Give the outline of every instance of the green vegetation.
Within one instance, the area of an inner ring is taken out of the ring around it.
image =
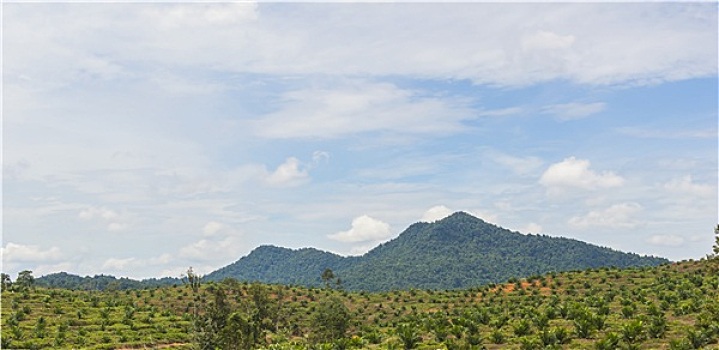
[[[719,349],[719,230],[717,226],[714,253],[702,260],[643,267],[595,267],[579,271],[539,273],[522,279],[511,277],[503,284],[490,283],[465,289],[409,289],[376,292],[344,290],[337,273],[313,259],[319,287],[241,282],[234,279],[208,281],[189,269],[179,284],[124,291],[118,279],[102,277],[98,280],[108,281],[102,291],[46,288],[28,271],[20,272],[14,283],[7,274],[1,274],[2,302],[0,348],[45,349],[238,349],[287,350],[345,349]],[[483,223],[477,228],[477,219],[455,214],[453,220],[413,225],[405,234],[415,238],[397,239],[368,254],[383,257],[382,249],[412,241],[435,242],[438,238],[471,246],[483,237],[509,239],[501,229]],[[581,251],[627,258],[621,253],[578,243],[577,247],[591,247]],[[305,249],[304,254],[332,258],[326,253]],[[532,256],[538,257],[545,253],[535,251]],[[97,276],[82,281],[98,281]],[[399,267],[389,264],[386,271]]]
[[[96,349],[139,348],[149,344],[178,343],[187,344],[192,342],[192,316],[190,310],[193,302],[186,289],[181,287],[143,290],[109,291],[80,291],[64,289],[51,289],[35,286],[31,278],[31,272],[27,271],[13,283],[3,283],[2,298],[2,342],[0,348],[41,349]]]
[[[269,246],[260,247],[247,256],[206,276],[207,280],[219,281],[226,278],[234,278],[238,280],[317,287],[327,283],[326,277],[341,277],[343,287],[349,290],[386,291],[412,288],[441,290],[448,289],[465,289],[489,283],[499,283],[513,277],[518,278],[558,271],[568,271],[612,266],[616,267],[653,266],[668,263],[666,259],[641,256],[592,245],[575,240],[543,235],[525,235],[504,229],[462,212],[458,212],[436,223],[417,223],[412,225],[395,239],[377,247],[361,257],[344,257],[310,248],[294,250]],[[333,276],[326,276],[316,273],[328,269]]]
[[[539,275],[462,290],[410,290],[377,292],[353,292],[336,288],[254,284],[227,279],[221,282],[200,282],[199,276],[189,273],[184,285],[148,288],[143,290],[79,291],[39,287],[32,284],[20,287],[8,280],[2,292],[2,348],[51,349],[119,349],[160,347],[181,349],[476,349],[719,349],[719,263],[715,258],[654,267],[604,268]],[[320,279],[324,270],[315,272]]]
[[[118,278],[111,276],[101,275],[81,277],[63,272],[46,275],[36,279],[37,286],[51,287],[78,290],[95,290],[104,291],[135,289],[142,289],[163,286],[179,285],[183,282],[178,278],[147,279],[140,281],[134,280],[127,278]]]
[[[519,278],[551,272],[582,270],[587,268],[653,266],[668,263],[666,259],[621,252],[571,239],[541,235],[524,235],[485,222],[466,213],[459,212],[434,223],[417,223],[412,225],[395,239],[380,245],[361,257],[345,257],[311,248],[295,250],[270,246],[261,246],[238,261],[205,276],[205,280],[219,282],[229,277],[241,281],[316,287],[334,285],[351,291],[385,291],[415,288],[440,290],[469,288],[490,283],[499,283],[513,277]],[[114,290],[139,289],[182,284],[179,278],[150,279],[141,281],[109,276],[80,277],[64,273],[56,273],[38,278],[37,284],[42,286],[90,290]]]

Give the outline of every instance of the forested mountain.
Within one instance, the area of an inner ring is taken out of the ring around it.
[[[621,252],[571,239],[538,235],[525,235],[496,226],[463,212],[458,212],[442,220],[432,223],[417,223],[412,225],[395,239],[379,246],[360,257],[344,257],[310,248],[295,250],[262,245],[247,256],[206,276],[206,280],[220,280],[230,278],[246,281],[317,286],[322,284],[321,274],[326,269],[331,269],[342,282],[343,287],[350,290],[367,290],[371,291],[416,288],[421,289],[454,289],[471,287],[493,282],[503,282],[513,277],[520,278],[555,271],[577,270],[607,266],[621,267],[640,266],[652,266],[667,263],[666,259]]]
[[[88,276],[83,277],[63,272],[46,275],[36,279],[36,284],[40,286],[52,287],[79,290],[120,290],[148,288],[158,286],[164,286],[183,283],[180,279],[167,277],[159,279],[152,278],[140,281],[127,278],[117,278],[113,276],[105,275],[96,275],[92,277]]]

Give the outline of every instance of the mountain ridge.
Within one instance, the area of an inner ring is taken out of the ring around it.
[[[343,282],[343,286],[350,290],[365,290],[374,291],[415,288],[424,289],[453,289],[466,288],[484,284],[502,282],[512,277],[519,278],[554,271],[562,271],[613,266],[617,267],[654,266],[669,262],[667,259],[622,252],[573,239],[540,235],[526,235],[491,224],[464,212],[457,212],[433,223],[419,222],[411,225],[395,239],[381,244],[361,256],[355,257],[346,257],[312,248],[290,249],[271,246],[261,246],[235,262],[206,275],[206,279],[218,281],[225,278],[268,283],[295,284],[306,286],[319,286],[323,284],[320,275],[326,269],[331,269]],[[269,250],[277,254],[269,256]]]
[[[668,263],[668,259],[623,252],[570,238],[518,233],[484,221],[465,212],[457,212],[445,218],[432,222],[419,222],[412,224],[392,240],[382,243],[360,256],[344,256],[310,247],[294,249],[268,245],[259,246],[241,258],[204,276],[206,281],[220,281],[226,278],[233,278],[242,281],[315,287],[324,285],[321,275],[325,269],[330,269],[342,282],[342,287],[351,290],[381,291],[403,289],[463,289],[491,283],[504,282],[511,278],[522,278],[546,273],[604,267],[620,267],[653,266]],[[37,279],[38,284],[55,287],[81,289],[134,289],[183,283],[180,278],[153,278],[140,281],[104,275],[80,277],[63,272],[43,276]]]

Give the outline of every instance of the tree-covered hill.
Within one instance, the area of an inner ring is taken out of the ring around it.
[[[327,268],[339,271],[346,271],[359,258],[345,257],[311,248],[305,248],[297,250],[272,246],[261,246],[254,250],[247,256],[234,263],[219,269],[207,275],[204,279],[219,281],[225,278],[232,278],[242,281],[253,281],[281,284],[316,286],[321,284],[321,273]]]
[[[620,267],[643,266],[654,266],[669,262],[662,258],[641,256],[594,245],[571,239],[541,235],[525,235],[496,226],[463,212],[459,212],[433,223],[417,223],[412,225],[395,239],[379,246],[360,257],[344,257],[310,248],[294,250],[269,246],[260,247],[241,259],[206,276],[208,280],[221,280],[225,278],[233,278],[243,281],[319,286],[323,283],[319,275],[326,269],[331,269],[346,289],[375,291],[413,288],[424,289],[458,289],[505,281],[511,277],[519,278],[555,271],[578,270],[608,266]]]
[[[167,277],[159,279],[152,278],[139,281],[127,278],[117,278],[113,276],[105,275],[96,275],[92,277],[88,276],[83,277],[63,272],[45,275],[37,279],[37,284],[41,286],[79,290],[121,290],[147,288],[159,286],[164,286],[183,283],[180,279]]]

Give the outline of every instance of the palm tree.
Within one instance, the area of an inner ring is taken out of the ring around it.
[[[416,327],[410,324],[404,323],[406,324],[400,324],[395,331],[403,345],[403,349],[408,350],[415,349],[422,339],[418,333]]]

